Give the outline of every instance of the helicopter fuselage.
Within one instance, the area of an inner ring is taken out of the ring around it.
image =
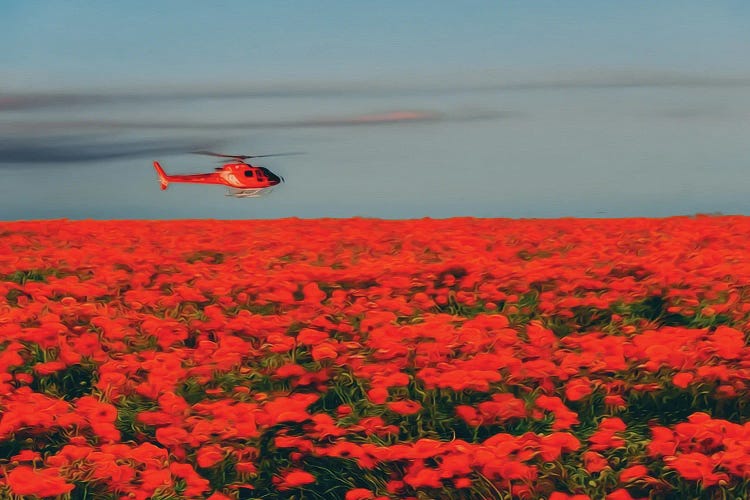
[[[243,163],[230,163],[216,169],[215,175],[219,183],[232,187],[239,188],[261,188],[275,186],[283,180],[264,167],[259,167]]]
[[[172,182],[210,184],[218,184],[240,189],[263,189],[272,187],[281,183],[283,179],[264,167],[260,167],[242,162],[228,163],[221,167],[217,167],[213,173],[167,175],[158,163],[153,162],[161,181],[162,189],[166,189],[167,185]]]

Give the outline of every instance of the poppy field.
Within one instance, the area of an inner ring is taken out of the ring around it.
[[[268,221],[37,221],[0,223],[0,497],[79,499],[436,499],[721,499],[750,497],[750,217],[698,216],[657,219],[525,220],[456,218],[443,220],[287,219]]]

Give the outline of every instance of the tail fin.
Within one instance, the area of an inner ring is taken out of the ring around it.
[[[162,190],[166,190],[169,183],[169,179],[167,175],[158,162],[154,160],[153,164],[159,178],[160,184]]]

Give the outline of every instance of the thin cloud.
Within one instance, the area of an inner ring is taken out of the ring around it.
[[[683,121],[692,120],[699,120],[712,119],[716,120],[734,117],[742,118],[743,116],[735,110],[724,106],[717,106],[713,107],[705,106],[684,106],[652,110],[648,114],[652,116],[674,120],[679,120]]]

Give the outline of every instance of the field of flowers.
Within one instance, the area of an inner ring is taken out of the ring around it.
[[[750,498],[750,250],[750,218],[697,216],[660,219],[582,220],[469,219],[392,221],[362,219],[247,221],[44,221],[0,223],[0,497],[80,499],[276,498],[357,500],[402,498],[599,500]]]

